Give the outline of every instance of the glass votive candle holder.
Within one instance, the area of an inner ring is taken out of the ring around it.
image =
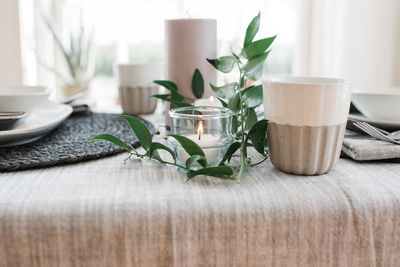
[[[169,111],[170,121],[171,133],[183,136],[195,142],[204,152],[207,162],[207,166],[216,166],[219,164],[228,148],[234,140],[232,133],[232,118],[233,114],[231,110],[223,107],[199,106],[192,106],[188,107],[176,108]],[[177,157],[177,163],[184,166],[187,160],[190,156],[175,139],[170,138],[169,140]],[[193,169],[200,168],[200,165],[193,165]]]

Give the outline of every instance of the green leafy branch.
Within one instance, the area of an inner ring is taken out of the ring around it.
[[[138,152],[135,148],[118,138],[108,134],[99,134],[90,139],[89,142],[96,140],[104,140],[112,143],[127,151],[128,155],[127,160],[134,156],[142,159],[147,158],[159,161],[160,163],[177,167],[178,167],[187,173],[187,181],[198,175],[205,175],[228,179],[235,179],[234,174],[234,169],[229,166],[223,166],[209,167],[207,164],[207,160],[203,151],[195,142],[183,136],[171,134],[169,136],[177,141],[189,155],[190,157],[186,160],[185,165],[178,164],[176,160],[176,155],[172,149],[161,143],[157,142],[153,142],[151,133],[144,124],[138,118],[126,115],[117,116],[125,120],[137,137],[145,152],[143,153]],[[164,150],[172,157],[173,161],[168,161],[163,159],[157,151]],[[200,169],[194,168],[199,165],[203,167]]]
[[[126,120],[137,137],[145,152],[141,154],[131,146],[111,135],[101,134],[94,137],[90,140],[106,140],[120,147],[128,152],[128,158],[135,156],[139,158],[147,158],[159,161],[163,164],[175,166],[185,171],[189,180],[198,175],[205,175],[240,181],[244,176],[246,167],[253,167],[265,161],[268,157],[266,135],[268,120],[258,120],[255,109],[262,104],[262,85],[251,85],[246,87],[247,81],[259,79],[263,72],[263,66],[271,50],[268,50],[276,36],[253,41],[259,29],[260,21],[260,12],[250,23],[247,28],[242,50],[239,54],[232,53],[227,56],[206,60],[218,70],[224,73],[230,73],[236,66],[240,73],[238,81],[220,86],[210,84],[211,88],[217,96],[223,107],[229,108],[234,113],[231,130],[236,139],[228,148],[218,166],[209,166],[203,150],[193,141],[183,136],[171,134],[169,136],[177,141],[190,156],[182,166],[176,162],[177,155],[173,150],[159,142],[153,142],[151,134],[144,124],[137,118],[125,115],[118,116]],[[171,108],[190,106],[194,99],[188,99],[179,93],[177,85],[171,81],[157,80],[155,83],[167,89],[170,93],[154,95],[158,99],[171,102]],[[204,81],[200,71],[196,68],[192,80],[192,90],[195,98],[201,98],[204,93]],[[237,175],[233,167],[227,165],[238,150],[240,154],[240,168]],[[258,162],[253,163],[248,154],[248,147],[252,147],[264,157]],[[158,151],[163,150],[172,156],[173,161],[167,161],[161,158]]]
[[[174,82],[166,80],[155,80],[154,83],[161,86],[171,92],[167,94],[158,94],[151,96],[160,99],[164,101],[170,102],[170,109],[182,107],[191,106],[193,105],[189,103],[194,102],[194,99],[190,98],[184,96],[179,93],[178,86]],[[192,80],[192,91],[194,96],[198,99],[202,98],[204,93],[204,80],[202,75],[200,71],[196,68],[193,75]]]
[[[236,178],[240,180],[243,178],[246,167],[256,166],[265,160],[268,156],[266,145],[266,133],[268,121],[264,120],[258,120],[255,109],[262,104],[262,85],[256,85],[246,86],[248,80],[256,80],[260,78],[263,72],[263,66],[271,50],[268,49],[276,38],[275,36],[253,41],[259,29],[260,21],[260,12],[250,23],[247,28],[243,44],[240,54],[231,53],[233,54],[213,59],[206,59],[210,64],[223,73],[230,73],[236,66],[240,74],[239,81],[220,86],[210,85],[212,89],[219,98],[223,106],[232,110],[235,115],[233,119],[232,131],[238,140],[229,147],[220,165],[224,165],[227,160],[229,162],[235,152],[240,149],[240,160],[241,164],[239,172]],[[251,146],[264,157],[259,163],[252,163],[248,157],[247,148]]]

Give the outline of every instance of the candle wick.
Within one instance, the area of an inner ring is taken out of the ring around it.
[[[201,134],[199,134],[199,138],[197,139],[201,140]]]

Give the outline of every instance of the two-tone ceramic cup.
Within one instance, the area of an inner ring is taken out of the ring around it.
[[[340,79],[305,77],[279,77],[263,81],[264,107],[265,117],[269,122],[267,132],[267,136],[271,161],[275,167],[285,172],[302,175],[316,175],[326,173],[333,169],[339,159],[349,111],[351,92],[348,81]]]
[[[124,113],[131,114],[145,114],[154,112],[157,105],[157,99],[150,96],[159,93],[159,86],[153,83],[154,80],[158,80],[162,78],[162,68],[161,64],[151,64],[148,63],[144,64],[118,64],[119,96]]]

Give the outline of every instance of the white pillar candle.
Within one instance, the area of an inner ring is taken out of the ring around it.
[[[212,91],[208,83],[216,84],[216,71],[214,67],[207,62],[206,58],[216,58],[217,54],[217,32],[216,25],[217,23],[215,19],[173,19],[165,21],[165,37],[166,79],[174,82],[177,84],[179,92],[186,97],[194,99],[191,86],[193,74],[197,67],[203,75],[205,88],[203,97],[207,98],[211,95]]]

